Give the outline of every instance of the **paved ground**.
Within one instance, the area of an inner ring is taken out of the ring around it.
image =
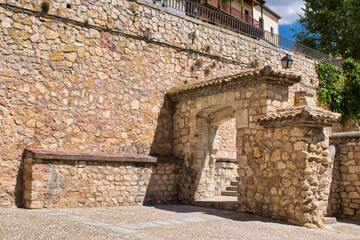
[[[45,209],[41,210],[29,210],[13,208],[0,209],[0,239],[74,239],[78,240],[103,239],[140,239],[144,240],[167,239],[249,239],[253,240],[272,239],[290,239],[303,240],[322,239],[329,240],[333,239],[350,240],[360,239],[360,221],[346,222],[342,221],[335,224],[327,225],[325,229],[310,229],[286,224],[262,217],[230,211],[190,206],[172,205],[150,207],[142,206],[134,206],[110,208]]]

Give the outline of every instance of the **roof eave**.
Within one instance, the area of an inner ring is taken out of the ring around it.
[[[275,113],[271,116],[263,117],[258,120],[259,124],[266,127],[293,126],[298,126],[321,127],[330,127],[340,122],[341,115],[336,113],[331,112],[320,109],[315,109],[308,106],[303,106],[299,107],[295,107],[287,111]]]
[[[276,72],[269,66],[264,67],[266,68],[248,71],[233,75],[217,78],[209,81],[177,87],[171,89],[167,92],[167,96],[171,98],[169,99],[175,100],[181,95],[186,95],[189,93],[197,91],[202,91],[204,95],[206,91],[207,92],[212,94],[223,91],[227,91],[233,89],[237,86],[242,86],[250,83],[256,84],[260,81],[269,83],[274,84],[274,83],[282,85],[289,87],[300,82],[302,77],[293,73],[287,72]],[[258,81],[251,81],[256,80]]]
[[[276,18],[281,19],[282,17],[278,14],[272,10],[272,9],[265,5],[263,5],[264,9],[265,9],[270,13],[276,17]]]

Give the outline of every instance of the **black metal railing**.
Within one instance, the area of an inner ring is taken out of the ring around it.
[[[212,24],[224,27],[257,39],[262,39],[265,41],[282,49],[296,52],[317,60],[321,62],[329,62],[335,65],[341,65],[341,60],[334,58],[331,56],[311,48],[292,40],[283,37],[247,23],[233,16],[222,11],[213,9],[189,0],[153,0],[153,3],[165,7],[174,9],[183,14],[203,21]]]

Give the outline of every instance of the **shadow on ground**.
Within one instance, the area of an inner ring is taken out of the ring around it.
[[[224,210],[215,209],[196,206],[188,205],[153,205],[151,206],[161,210],[162,210],[179,213],[192,213],[201,212],[206,214],[215,216],[232,220],[237,221],[249,222],[250,221],[257,221],[265,223],[275,223],[289,225],[294,225],[289,223],[273,219],[252,214],[253,213],[244,213],[236,211]]]
[[[360,226],[360,218],[359,220],[355,220],[347,219],[338,218],[337,221],[337,222],[341,223],[352,224]],[[360,240],[360,235],[359,238]]]

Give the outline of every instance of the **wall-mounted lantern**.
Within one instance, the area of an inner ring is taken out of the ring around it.
[[[290,69],[292,65],[293,61],[290,55],[289,54],[285,54],[287,55],[281,59],[282,67],[285,69]]]

